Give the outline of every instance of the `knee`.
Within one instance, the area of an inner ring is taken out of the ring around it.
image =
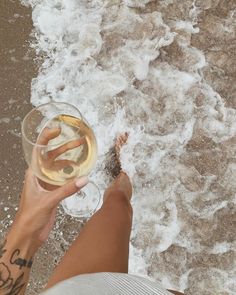
[[[113,191],[115,192],[111,192],[104,203],[102,207],[106,210],[108,210],[111,214],[115,214],[119,215],[120,218],[128,217],[132,222],[133,212],[132,206],[128,197],[122,192],[118,191]]]

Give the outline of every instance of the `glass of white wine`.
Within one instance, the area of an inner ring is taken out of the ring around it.
[[[62,102],[51,102],[39,106],[31,110],[25,117],[22,123],[22,141],[25,158],[27,163],[32,169],[42,187],[48,189],[53,189],[66,183],[76,177],[88,176],[94,167],[97,159],[97,143],[95,135],[92,129],[76,107],[70,104]],[[99,189],[93,182],[89,182],[80,192],[62,201],[62,205],[66,213],[75,217],[89,217],[97,210],[101,197]]]

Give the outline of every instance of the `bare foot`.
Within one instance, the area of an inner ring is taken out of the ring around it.
[[[104,201],[105,201],[111,192],[117,191],[123,192],[127,197],[130,200],[132,196],[132,186],[130,180],[128,176],[125,172],[122,171],[120,160],[120,152],[122,147],[127,143],[128,138],[128,134],[127,132],[119,135],[116,140],[115,147],[115,154],[116,162],[117,162],[115,166],[116,174],[114,181],[111,184],[106,191],[104,195]],[[113,173],[114,175],[114,171],[113,170]]]
[[[127,132],[124,133],[119,135],[118,135],[116,139],[115,146],[115,151],[116,157],[120,167],[120,171],[122,171],[120,159],[120,152],[122,147],[127,143],[128,137],[129,136]]]
[[[118,135],[115,141],[114,145],[107,154],[106,156],[105,163],[105,171],[108,177],[111,177],[111,180],[116,178],[120,173],[122,170],[120,159],[120,152],[125,143],[127,142],[128,138],[128,133],[125,133]]]

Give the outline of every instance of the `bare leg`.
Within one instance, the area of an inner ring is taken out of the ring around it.
[[[106,191],[104,195],[104,202],[102,207],[88,222],[79,236],[71,246],[54,272],[48,283],[46,288],[49,288],[61,281],[80,274],[103,272],[113,272],[128,273],[129,242],[132,223],[132,208],[130,202],[132,191],[132,187],[129,178],[125,173],[121,172],[119,175]],[[119,163],[119,154],[121,146],[126,142],[128,136],[126,135],[117,138],[116,145],[116,152]],[[177,295],[182,293],[170,290],[172,293]]]
[[[88,222],[78,237],[69,249],[55,270],[46,287],[49,288],[61,281],[80,274],[102,272],[113,272],[128,273],[129,244],[132,221],[132,208],[130,202],[132,191],[131,183],[128,177],[125,173],[121,172],[119,176],[115,180],[106,191],[104,195],[104,202],[102,207]]]

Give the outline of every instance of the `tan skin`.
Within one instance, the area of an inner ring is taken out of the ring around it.
[[[130,202],[132,194],[132,187],[128,176],[123,171],[120,174],[107,189],[104,195],[104,201],[102,207],[93,215],[64,256],[49,280],[46,288],[50,288],[59,282],[76,275],[88,273],[105,272],[113,272],[128,273],[129,244],[132,222],[132,208]],[[24,295],[29,277],[31,260],[38,249],[45,243],[54,224],[56,208],[63,199],[75,193],[87,183],[87,179],[73,180],[61,187],[47,192],[41,189],[38,184],[37,180],[30,169],[26,172],[25,182],[20,201],[19,210],[12,226],[6,238],[6,243],[0,247],[0,295],[4,295],[11,291],[13,295]],[[119,142],[120,148],[128,138],[118,138]],[[16,258],[20,258],[23,266],[19,265]],[[171,291],[174,294],[178,295],[183,293]],[[78,260],[81,263],[73,263]],[[14,259],[11,259],[14,252]],[[15,253],[16,249],[20,250]]]

